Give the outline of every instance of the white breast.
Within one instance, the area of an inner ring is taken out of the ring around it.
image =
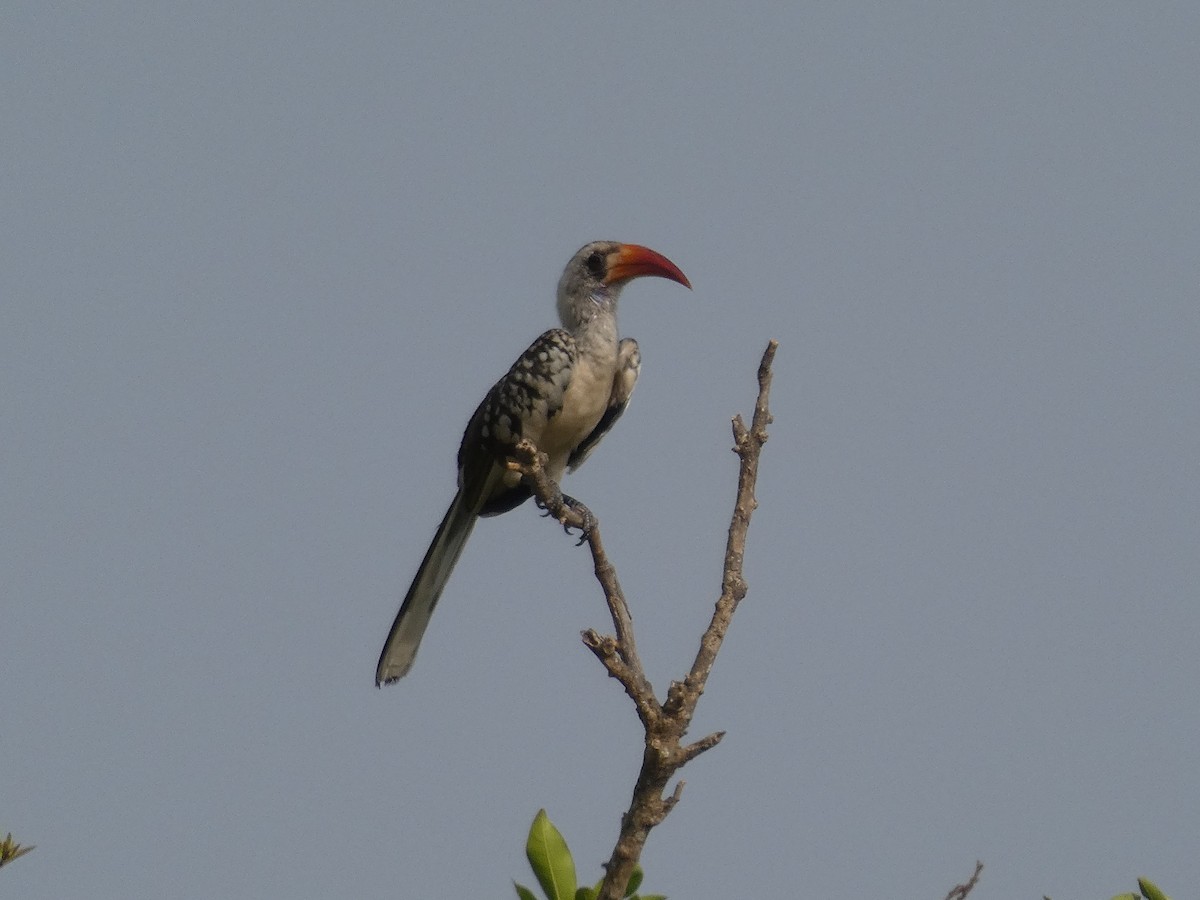
[[[615,375],[616,359],[599,359],[589,354],[582,354],[574,366],[564,395],[562,409],[547,422],[540,437],[533,438],[538,447],[550,457],[549,473],[556,481],[561,478],[570,452],[592,432],[607,409]]]

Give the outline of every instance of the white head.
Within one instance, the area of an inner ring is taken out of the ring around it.
[[[664,256],[643,246],[609,241],[596,241],[583,246],[568,263],[558,284],[557,305],[563,327],[573,331],[592,319],[599,311],[613,311],[622,289],[630,280],[642,276],[664,277],[690,288],[690,283],[679,268]]]

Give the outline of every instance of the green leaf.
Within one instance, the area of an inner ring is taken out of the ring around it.
[[[30,852],[35,847],[31,846],[22,846],[14,841],[11,832],[0,843],[0,866],[7,864],[20,857]]]
[[[598,888],[594,888],[586,886],[582,886],[577,889],[575,896],[575,900],[595,900],[598,894]]]
[[[668,900],[667,895],[639,895],[636,900]]]
[[[1142,900],[1142,897],[1138,894],[1130,892],[1114,896],[1111,900]]]
[[[528,888],[514,881],[513,883],[517,893],[519,900],[537,900],[536,895]]]
[[[1147,878],[1142,877],[1138,879],[1139,887],[1147,900],[1170,900],[1156,885]]]
[[[538,811],[531,826],[526,847],[527,857],[538,881],[549,900],[573,900],[577,887],[575,866],[565,840],[549,819],[544,809]]]
[[[624,896],[628,898],[633,896],[641,885],[644,877],[644,873],[640,865],[635,864],[635,866],[627,884]]]

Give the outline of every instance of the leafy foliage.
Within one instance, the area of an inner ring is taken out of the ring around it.
[[[1171,900],[1156,885],[1147,878],[1142,877],[1138,879],[1139,888],[1146,900]]]
[[[526,854],[538,883],[548,900],[595,900],[599,893],[603,878],[593,886],[577,886],[575,864],[565,840],[542,808],[535,816],[526,843]],[[640,895],[636,893],[643,879],[641,867],[636,867],[623,895],[628,900],[667,900],[666,895]],[[538,900],[537,895],[526,886],[513,882],[519,900]]]
[[[1141,893],[1129,892],[1116,895],[1110,900],[1171,900],[1156,884],[1142,876],[1137,882]],[[1043,900],[1049,900],[1048,896]]]
[[[34,846],[22,846],[14,841],[11,833],[8,833],[3,841],[0,841],[0,866],[5,865],[34,849]]]

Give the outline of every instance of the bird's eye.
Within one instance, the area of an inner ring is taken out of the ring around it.
[[[600,277],[604,275],[605,271],[605,261],[603,255],[598,252],[594,252],[586,258],[586,266],[590,274],[595,277]]]

